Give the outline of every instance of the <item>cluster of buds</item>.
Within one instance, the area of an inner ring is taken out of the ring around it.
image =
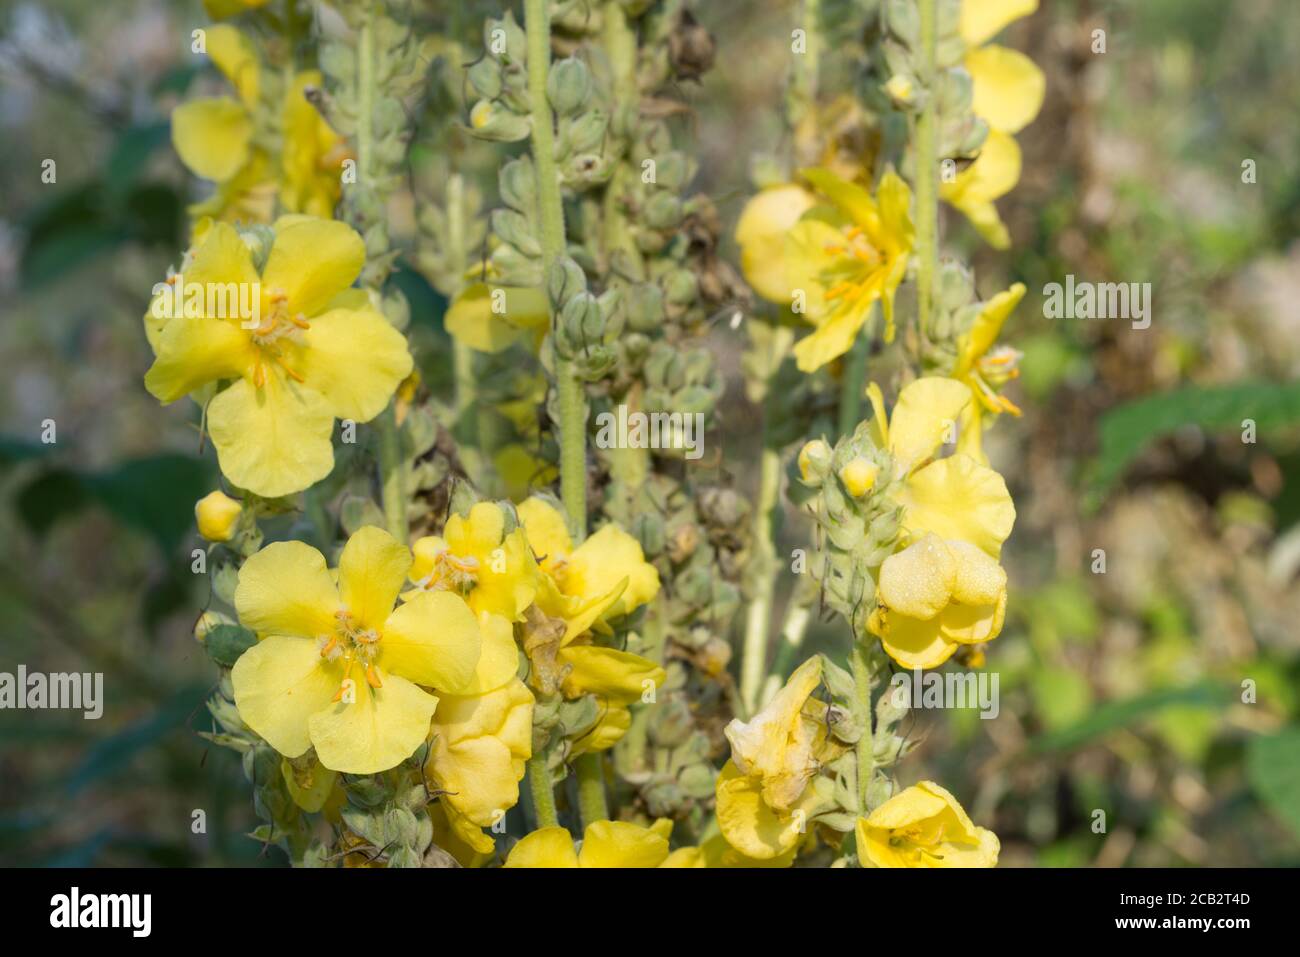
[[[820,585],[824,601],[850,621],[856,634],[862,633],[874,599],[874,571],[891,554],[898,540],[902,510],[896,501],[897,470],[890,454],[877,446],[866,421],[850,435],[842,437],[833,447],[822,438],[805,443],[797,458],[797,482],[791,482],[791,498],[811,515],[816,527],[816,547],[806,566]]]
[[[383,285],[400,253],[390,241],[386,211],[388,199],[401,182],[413,123],[410,102],[424,87],[427,55],[407,23],[387,14],[385,4],[362,0],[339,0],[334,5],[352,35],[322,38],[319,57],[326,89],[308,91],[308,95],[332,128],[349,139],[356,166],[344,169],[343,216],[364,237],[367,262],[360,279],[362,285],[376,290]],[[384,303],[384,311],[397,328],[404,328],[410,315],[401,293],[392,293]]]
[[[978,152],[988,134],[988,124],[972,112],[973,84],[969,72],[961,68],[965,47],[960,30],[961,0],[942,0],[937,4],[936,73],[927,77],[922,53],[920,15],[916,4],[910,0],[885,0],[881,6],[879,22],[879,57],[875,59],[883,73],[875,77],[879,84],[875,96],[883,95],[887,101],[875,104],[886,109],[890,106],[910,115],[918,115],[932,97],[937,110],[939,138],[937,155],[953,165],[953,171],[970,161]]]

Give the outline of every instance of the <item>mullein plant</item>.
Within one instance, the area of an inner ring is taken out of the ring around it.
[[[676,91],[712,66],[714,42],[684,0],[530,1],[486,16],[480,37],[464,15],[427,25],[398,0],[211,2],[208,51],[238,96],[181,104],[172,120],[179,156],[212,186],[171,281],[257,290],[176,313],[151,307],[144,326],[155,357],[144,384],[162,403],[191,398],[225,481],[194,507],[212,597],[194,629],[220,673],[206,739],[240,753],[261,823],[252,834],[302,866],[715,867],[838,864],[887,867],[995,865],[999,845],[939,783],[898,787],[893,768],[916,744],[898,731],[908,705],[881,690],[889,666],[977,665],[1006,617],[1007,581],[999,558],[1016,516],[1004,482],[984,456],[980,433],[1014,405],[1001,394],[1019,355],[997,340],[1024,287],[978,301],[968,269],[938,259],[938,203],[944,171],[978,167],[991,130],[1015,128],[1005,86],[979,93],[979,68],[1021,62],[986,41],[1025,4],[892,0],[832,13],[815,0],[800,5],[806,47],[792,70],[787,112],[792,146],[784,177],[771,171],[736,228],[748,286],[781,312],[748,317],[747,390],[768,412],[757,506],[718,476],[720,453],[593,442],[599,412],[698,414],[720,436],[722,380],[709,343],[735,332],[751,293],[718,253],[719,215],[709,198],[689,191],[696,172]],[[437,181],[415,186],[413,263],[446,298],[455,394],[450,406],[433,397],[421,372],[445,361],[412,346],[410,307],[391,278],[403,265],[393,216],[417,128],[436,153]],[[779,487],[788,457],[791,498],[813,521],[806,571],[792,593],[779,654],[769,661]],[[814,604],[844,618],[846,654],[799,657],[799,641]],[[806,409],[783,415],[774,394],[807,397]],[[745,618],[739,666],[732,669],[731,632]]]

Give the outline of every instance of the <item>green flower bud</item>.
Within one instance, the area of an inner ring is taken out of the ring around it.
[[[536,177],[530,157],[524,156],[505,163],[498,176],[498,185],[501,198],[510,208],[526,215],[532,215],[536,207]]]
[[[552,64],[547,79],[547,97],[555,111],[561,116],[572,116],[579,112],[586,104],[590,98],[592,89],[592,81],[589,69],[583,61],[572,56]]]
[[[553,307],[560,310],[572,297],[587,291],[586,273],[577,262],[568,256],[561,256],[556,260],[548,277],[548,295]]]

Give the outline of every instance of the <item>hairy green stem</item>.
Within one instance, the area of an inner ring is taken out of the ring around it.
[[[867,793],[874,770],[874,737],[872,733],[872,670],[868,657],[869,651],[862,641],[855,639],[851,653],[851,669],[854,682],[854,696],[852,708],[860,733],[856,746],[857,770],[857,790],[859,813],[864,816],[867,812]]]
[[[526,767],[529,789],[537,828],[556,826],[559,824],[554,794],[547,765],[546,753],[535,753],[527,762]]]
[[[594,822],[610,819],[606,799],[603,760],[601,752],[582,754],[575,760],[574,765],[577,781],[580,817],[584,827]]]
[[[837,426],[838,436],[843,437],[852,434],[861,418],[862,401],[864,394],[866,374],[866,366],[870,351],[871,336],[874,324],[870,317],[859,333],[849,354],[845,357]]]
[[[527,84],[530,102],[532,150],[537,183],[544,282],[548,281],[554,263],[565,252],[565,224],[560,179],[554,155],[553,115],[547,96],[547,78],[550,62],[550,27],[547,0],[524,0],[527,53]],[[585,537],[587,509],[586,496],[586,407],[584,389],[568,361],[556,355],[555,374],[559,408],[561,496],[571,535],[578,541]]]
[[[759,693],[766,670],[768,637],[774,597],[777,562],[773,530],[775,512],[779,503],[781,459],[779,450],[765,444],[761,454],[759,494],[754,514],[753,533],[754,589],[747,615],[741,665],[741,697],[747,716],[757,711]]]
[[[936,176],[938,159],[936,46],[937,42],[937,0],[919,0],[920,22],[920,40],[923,74],[922,78],[927,90],[927,97],[915,129],[915,176],[917,219],[916,228],[918,303],[918,329],[923,339],[931,329],[938,256],[938,201]]]

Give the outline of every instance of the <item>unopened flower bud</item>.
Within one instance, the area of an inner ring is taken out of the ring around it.
[[[845,465],[839,472],[839,477],[849,494],[855,498],[859,498],[865,495],[874,487],[879,471],[879,467],[863,456],[857,456]]]
[[[209,541],[218,542],[229,541],[233,536],[235,527],[243,508],[241,503],[216,490],[198,501],[195,506],[195,512],[198,529],[201,536]]]
[[[827,442],[821,439],[817,439],[807,442],[802,448],[798,456],[798,465],[801,477],[805,483],[812,485],[818,484],[824,479],[830,462],[831,450]]]
[[[590,96],[592,84],[590,72],[584,62],[572,56],[554,63],[551,67],[547,81],[547,97],[555,111],[562,116],[574,115],[584,107]]]

